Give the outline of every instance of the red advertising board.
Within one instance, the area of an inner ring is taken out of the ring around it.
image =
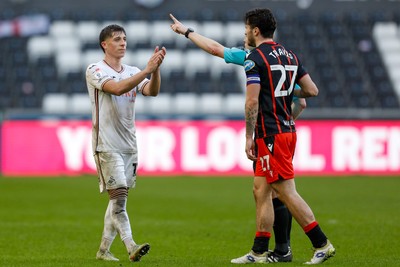
[[[244,152],[244,121],[185,121],[172,120],[168,121],[137,121],[137,129],[139,152],[139,175],[175,175],[184,174],[207,175],[252,175],[252,162],[247,159]],[[304,121],[300,120],[296,123],[298,138],[294,166],[298,175],[345,175],[349,174],[372,175],[376,174],[383,175],[400,176],[400,122],[396,121]],[[16,176],[21,175],[72,175],[85,173],[96,174],[91,145],[91,121],[49,121],[45,121],[5,121],[2,126],[1,153],[1,170],[4,175]]]

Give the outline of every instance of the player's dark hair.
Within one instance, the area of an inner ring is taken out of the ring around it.
[[[114,32],[122,32],[125,34],[126,34],[125,29],[121,26],[114,24],[110,25],[109,25],[102,29],[99,36],[99,44],[104,53],[105,51],[101,44],[104,41],[108,38],[112,37]]]
[[[269,9],[265,9],[257,8],[249,11],[245,14],[245,19],[244,17],[245,24],[249,25],[252,28],[258,27],[262,36],[265,38],[272,38],[277,26],[277,23],[273,14],[271,10]]]

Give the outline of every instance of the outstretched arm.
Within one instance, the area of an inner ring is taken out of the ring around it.
[[[212,55],[217,56],[221,58],[224,58],[224,46],[216,41],[212,39],[206,37],[196,32],[192,32],[188,35],[188,39],[189,39],[197,46],[208,53]],[[173,22],[170,26],[172,30],[178,34],[184,35],[187,31],[188,27],[183,24],[178,20],[171,14],[169,15]]]

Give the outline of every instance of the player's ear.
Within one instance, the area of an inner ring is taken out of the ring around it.
[[[255,35],[259,35],[260,33],[260,31],[258,27],[257,26],[253,28],[253,32]]]
[[[105,49],[107,45],[105,41],[103,41],[101,42],[101,46],[104,50]]]

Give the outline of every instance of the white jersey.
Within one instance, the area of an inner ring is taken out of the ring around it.
[[[113,69],[103,61],[89,65],[86,71],[86,79],[88,91],[92,105],[92,144],[93,152],[110,152],[133,153],[137,153],[136,133],[135,124],[135,111],[134,109],[137,92],[142,92],[142,89],[149,80],[146,78],[134,88],[130,91],[120,96],[110,94],[103,91],[103,85],[111,79],[118,81],[128,78],[140,72],[138,68],[122,64],[122,71],[118,72]]]

